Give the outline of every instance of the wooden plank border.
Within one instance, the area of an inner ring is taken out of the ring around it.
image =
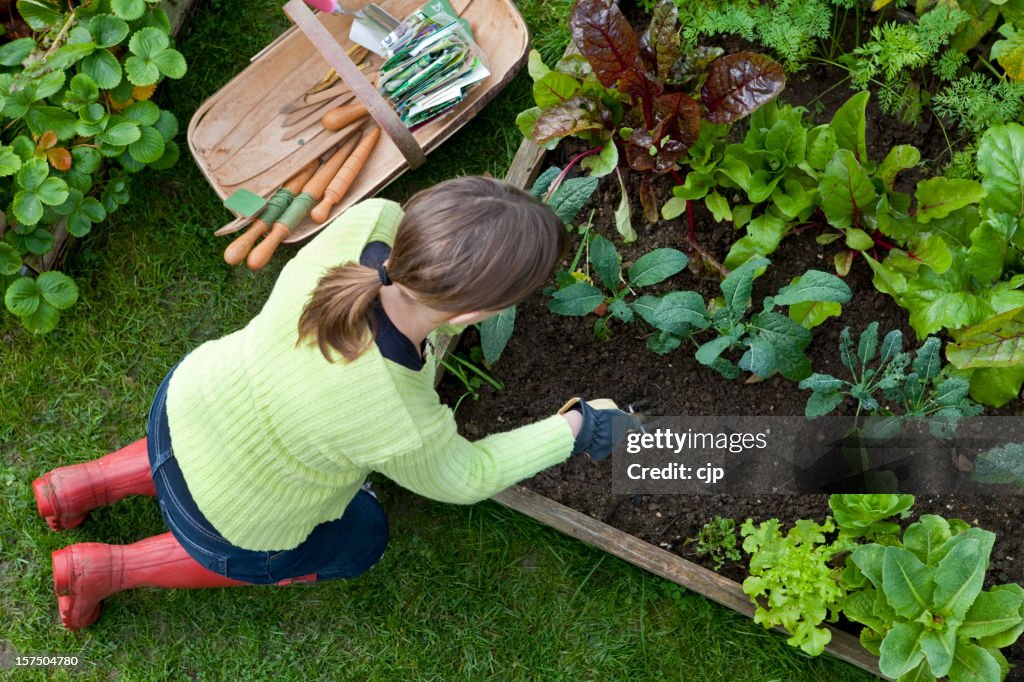
[[[605,551],[632,564],[684,587],[748,617],[753,617],[754,607],[738,583],[634,536],[520,486],[514,486],[492,497],[492,500],[592,546]],[[824,650],[833,656],[875,675],[881,677],[876,658],[861,646],[857,637],[826,624],[833,637]]]

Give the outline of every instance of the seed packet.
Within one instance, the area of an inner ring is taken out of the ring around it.
[[[432,0],[404,20],[381,44],[388,58],[381,67],[378,79],[378,90],[392,105],[404,123],[410,127],[418,126],[449,110],[463,100],[467,91],[490,75],[482,52],[474,40],[468,23],[458,18],[447,0]]]

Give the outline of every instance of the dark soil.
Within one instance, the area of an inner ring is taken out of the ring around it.
[[[595,318],[564,318],[548,311],[548,298],[538,292],[517,308],[516,330],[494,373],[506,386],[500,393],[485,387],[479,400],[463,400],[457,417],[467,437],[476,438],[532,422],[551,414],[570,396],[607,397],[654,415],[802,415],[808,394],[780,376],[752,384],[727,380],[696,362],[688,345],[666,356],[655,355],[644,346],[650,329],[613,322],[613,337],[604,343],[596,340],[592,328]],[[806,495],[744,497],[727,495],[669,496],[611,494],[611,462],[594,463],[580,456],[524,482],[532,490],[712,569],[712,561],[695,555],[687,539],[695,537],[703,524],[718,516],[759,521],[775,517],[788,524],[800,518],[823,519],[829,512],[826,496]],[[963,519],[997,534],[986,584],[1024,581],[1024,515],[1021,496],[919,496],[913,511]],[[907,340],[916,338],[907,323],[907,313],[873,287],[867,263],[857,260],[846,280],[855,295],[841,315],[816,328],[808,352],[814,371],[845,375],[837,353],[838,333],[847,325],[855,334],[875,320],[883,331],[900,328]],[[830,272],[836,246],[821,246],[814,240],[822,228],[813,227],[784,239],[766,274],[756,282],[755,303],[810,267]],[[936,160],[948,150],[941,131],[926,125],[904,127],[870,106],[867,133],[871,158],[880,160],[893,144],[916,144],[925,159]],[[621,248],[625,265],[652,249],[664,246],[685,249],[687,216],[643,228],[635,186],[630,188],[634,219],[640,237],[636,245]],[[594,210],[594,229],[619,244],[612,217],[621,195],[613,176],[604,179],[582,217]],[[700,244],[721,262],[736,236],[732,224],[716,224],[703,207],[694,211]],[[796,104],[812,103],[837,74],[812,70],[801,80],[791,80],[782,100]],[[718,280],[690,270],[672,279],[671,288],[697,290],[707,296],[718,293]],[[844,85],[820,96],[824,110],[813,104],[808,107],[818,122],[825,122],[852,92]],[[1008,679],[1024,681],[1024,642],[1002,651],[1017,666]],[[465,390],[450,376],[442,384],[441,395],[453,405]],[[728,562],[719,572],[739,582],[746,576],[746,562]],[[670,195],[672,182],[667,177],[654,183],[660,206]],[[547,163],[562,166],[573,150],[554,151]],[[478,342],[474,331],[463,336],[463,350]],[[999,411],[1003,414],[1020,414],[1020,400]]]

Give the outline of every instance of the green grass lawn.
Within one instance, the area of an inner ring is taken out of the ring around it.
[[[99,623],[79,633],[67,633],[58,622],[49,557],[52,551],[75,541],[129,542],[165,531],[155,501],[136,497],[96,512],[80,530],[52,534],[36,513],[29,483],[54,466],[90,459],[142,436],[149,399],[165,373],[189,348],[243,325],[260,307],[291,250],[283,250],[262,274],[226,267],[220,256],[227,241],[211,235],[228,217],[190,158],[184,156],[176,168],[162,173],[147,172],[134,182],[132,202],[76,246],[65,268],[78,281],[82,297],[51,335],[33,339],[5,314],[0,320],[0,669],[18,655],[75,654],[83,660],[75,679],[462,680],[507,679],[570,680],[862,680],[870,677],[832,659],[807,659],[746,618],[491,503],[462,508],[426,501],[385,482],[378,487],[392,522],[392,544],[381,563],[360,580],[285,588],[261,587],[199,591],[134,590],[111,598]],[[177,114],[183,131],[192,112],[286,24],[277,2],[208,0],[195,13],[178,43],[191,66],[184,80],[163,85],[163,103]],[[425,168],[390,187],[386,195],[397,199],[447,176],[488,171],[502,176],[519,140],[511,118],[529,103],[530,81],[523,73],[502,96],[432,157]],[[564,49],[569,0],[519,2],[549,63]],[[41,672],[22,670],[13,677],[38,680]],[[73,676],[66,671],[53,671],[54,680]]]

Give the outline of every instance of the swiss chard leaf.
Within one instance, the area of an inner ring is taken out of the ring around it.
[[[630,69],[643,69],[638,36],[613,0],[577,0],[571,13],[570,26],[574,43],[591,65],[599,81],[606,87],[613,87]]]
[[[781,66],[763,54],[743,51],[721,57],[712,62],[707,79],[701,91],[701,98],[707,111],[707,119],[715,124],[729,123],[749,114],[778,95],[785,87],[785,75]]]

